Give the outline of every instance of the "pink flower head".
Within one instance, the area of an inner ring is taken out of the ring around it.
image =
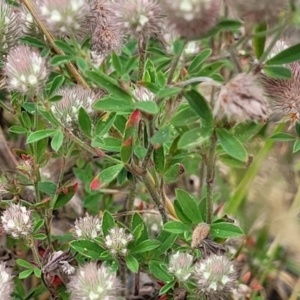
[[[0,292],[2,299],[9,300],[13,299],[12,298],[11,295],[13,291],[14,285],[13,280],[13,276],[11,275],[11,271],[2,261],[0,264]]]

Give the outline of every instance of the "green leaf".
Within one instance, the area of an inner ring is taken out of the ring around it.
[[[63,143],[64,136],[62,131],[57,131],[54,135],[51,141],[51,147],[55,152],[59,152],[58,151],[61,147]]]
[[[16,262],[18,265],[26,269],[33,269],[34,266],[30,263],[22,259],[17,259]]]
[[[131,231],[134,232],[134,229],[139,226],[141,225],[142,227],[141,234],[140,232],[140,236],[137,240],[135,237],[135,242],[138,243],[139,243],[148,239],[148,235],[147,228],[143,219],[138,213],[135,213],[132,218],[131,225]]]
[[[110,182],[117,177],[117,176],[122,169],[123,169],[124,165],[122,164],[119,164],[112,166],[102,171],[99,176],[100,182],[102,185],[106,184]]]
[[[108,132],[115,120],[116,116],[116,114],[114,113],[111,113],[107,114],[102,118],[99,119],[96,125],[95,134],[100,136],[100,137],[104,135]]]
[[[104,236],[108,235],[109,234],[109,230],[115,227],[115,221],[111,214],[106,210],[105,211],[103,215],[102,222],[102,231]]]
[[[46,222],[42,219],[40,219],[35,222],[33,231],[34,233],[38,232],[39,229],[43,226],[44,226],[44,222]]]
[[[300,43],[299,43],[284,50],[279,53],[268,60],[266,61],[266,65],[276,65],[287,64],[296,61],[300,60]]]
[[[258,59],[260,58],[264,51],[265,46],[266,36],[255,36],[255,34],[266,31],[267,27],[267,25],[264,21],[264,23],[256,25],[254,29],[254,36],[252,40],[252,42],[255,54]]]
[[[213,120],[213,118],[211,110],[207,102],[203,96],[196,91],[192,89],[192,90],[185,92],[184,95],[190,105],[196,112],[201,118],[206,125],[211,125]]]
[[[174,54],[176,55],[180,55],[182,52],[186,44],[184,39],[179,39],[181,38],[177,39],[176,39],[173,44]]]
[[[176,198],[183,211],[188,218],[196,225],[202,222],[203,221],[197,204],[193,197],[187,192],[185,190],[177,189],[176,192]]]
[[[292,77],[292,73],[290,69],[280,66],[267,66],[263,68],[264,71],[267,76],[272,78],[279,79],[289,79]]]
[[[9,128],[9,132],[15,133],[18,134],[24,134],[28,132],[29,131],[25,128],[20,126],[12,126]]]
[[[59,194],[57,199],[55,203],[54,202],[53,210],[57,210],[58,208],[62,207],[70,201],[76,192],[78,184],[76,183],[72,186],[70,186],[69,185],[67,194],[66,194],[62,192]]]
[[[166,294],[170,289],[173,289],[176,282],[174,279],[173,281],[169,282],[162,287],[159,292],[159,296],[160,295]]]
[[[32,124],[31,120],[27,112],[23,111],[22,110],[21,117],[22,125],[29,129],[31,128]]]
[[[285,142],[289,141],[293,141],[297,138],[292,135],[286,133],[280,132],[281,133],[276,133],[271,136],[270,138],[277,141],[285,141]]]
[[[201,70],[197,73],[197,76],[204,77],[209,77],[211,76],[224,66],[227,65],[231,66],[231,64],[226,60],[221,60],[209,64],[205,64]]]
[[[195,128],[191,130],[184,132],[181,136],[178,142],[178,148],[189,149],[201,145],[209,140],[211,136],[213,131],[212,128],[209,128],[206,127],[202,128]]]
[[[172,277],[164,264],[154,260],[150,260],[149,263],[149,267],[150,271],[154,277],[160,280],[165,282],[168,281],[172,281],[173,279],[173,275]]]
[[[164,147],[162,146],[159,147],[154,149],[153,152],[153,158],[155,169],[159,174],[162,174],[164,172],[165,162]]]
[[[157,105],[154,101],[140,101],[136,103],[135,102],[134,109],[138,109],[142,111],[153,115],[158,113],[159,111],[159,109]]]
[[[94,103],[93,108],[95,109],[107,111],[118,112],[127,112],[133,110],[134,108],[133,104],[125,99],[121,98],[118,98],[118,99],[108,96],[106,96]]]
[[[34,275],[38,278],[41,278],[41,274],[42,274],[41,270],[37,268],[34,268],[33,271],[34,271]]]
[[[299,151],[300,149],[300,140],[296,140],[293,146],[293,153],[295,153]]]
[[[170,166],[165,172],[164,179],[166,184],[168,184],[177,181],[179,177],[182,173],[183,169],[183,167],[180,163],[176,163],[176,164]]]
[[[210,235],[214,238],[221,238],[225,239],[231,237],[235,237],[240,236],[244,234],[241,228],[231,223],[223,222],[219,222],[221,223],[215,223],[211,224],[210,229]]]
[[[36,233],[38,234],[34,234],[33,237],[35,240],[44,240],[48,237],[44,234],[42,233]]]
[[[166,231],[162,230],[159,234],[156,239],[161,243],[160,247],[155,250],[152,254],[152,257],[157,258],[167,252],[167,251],[174,243],[177,238],[177,235]]]
[[[19,273],[19,279],[23,279],[27,278],[33,273],[33,269],[29,270],[26,270]]]
[[[122,144],[122,140],[110,137],[101,139],[98,137],[96,137],[92,142],[92,146],[97,148],[97,147],[103,150],[118,152],[119,152]]]
[[[48,195],[53,196],[55,195],[57,189],[57,185],[55,183],[46,181],[44,182],[40,182],[42,181],[38,182],[38,187],[39,191],[40,191]]]
[[[145,252],[150,251],[159,247],[162,244],[159,241],[155,240],[145,240],[143,241],[137,245],[135,245],[134,249],[130,251],[130,254],[136,254]]]
[[[50,65],[53,66],[59,66],[59,65],[71,62],[73,59],[74,61],[74,57],[69,55],[55,55],[50,61]]]
[[[233,168],[244,168],[246,164],[246,163],[236,159],[227,154],[222,154],[218,156],[220,161],[224,163],[226,165]]]
[[[77,240],[70,242],[70,247],[84,256],[87,257],[94,259],[98,259],[100,258],[102,253],[105,252],[105,249],[100,246],[95,242],[90,240]]]
[[[130,255],[127,255],[125,258],[126,266],[127,264],[128,269],[134,273],[137,273],[139,269],[139,264],[137,260],[134,256]]]
[[[259,132],[264,125],[260,123],[252,122],[248,122],[244,123],[241,123],[235,126],[233,130],[234,134],[242,143],[247,141],[249,140]]]
[[[248,155],[243,145],[242,144],[239,140],[224,129],[219,128],[215,130],[219,141],[224,151],[228,154],[234,158],[239,160],[245,162],[248,160]]]
[[[180,234],[184,232],[185,231],[191,231],[191,227],[187,225],[180,222],[175,221],[171,221],[164,224],[163,230],[176,234]]]
[[[78,119],[79,125],[82,131],[89,137],[91,137],[92,129],[92,123],[91,119],[89,115],[83,107],[80,107],[78,114]]]
[[[120,87],[116,81],[109,76],[100,71],[86,71],[86,73],[89,79],[90,79],[106,90],[110,93],[111,93],[113,97],[117,97],[117,99],[121,99],[125,100],[129,103],[131,104],[132,102],[131,96]]]
[[[162,89],[157,93],[156,97],[159,98],[163,98],[170,97],[176,95],[178,95],[182,90],[182,88],[178,87],[167,87]]]
[[[55,134],[56,132],[56,130],[54,129],[43,129],[45,130],[41,130],[30,133],[27,139],[27,143],[31,143],[36,142],[43,139],[51,136]]]
[[[57,75],[59,76],[56,76],[54,80],[52,82],[51,86],[49,90],[49,94],[50,96],[61,87],[64,81],[64,77],[61,75]]]
[[[80,70],[80,71],[85,72],[87,68],[88,68],[87,63],[82,57],[78,57],[76,60],[76,64]]]
[[[41,41],[41,40],[34,37],[28,36],[26,36],[22,38],[21,37],[20,42],[28,45],[33,47],[42,48],[46,48],[47,46],[45,42]]]
[[[118,56],[115,52],[112,52],[111,56],[112,58],[112,63],[114,68],[117,72],[117,73],[122,75],[123,73],[123,68],[120,60]]]
[[[190,65],[188,69],[188,72],[191,73],[198,71],[202,63],[211,55],[212,51],[212,50],[208,48],[209,49],[205,49],[198,54],[193,60]]]
[[[162,127],[152,136],[151,141],[152,144],[157,145],[167,143],[165,142],[169,141],[171,133],[170,131],[170,127],[167,125],[165,125]]]
[[[243,23],[239,21],[230,19],[222,19],[224,20],[220,20],[217,25],[218,28],[224,30],[236,30],[243,26]]]
[[[66,42],[62,40],[56,40],[55,39],[54,44],[64,52],[65,52],[65,54],[71,55],[75,55],[76,53],[75,49],[73,48]]]
[[[197,120],[198,120],[199,117],[197,113],[188,105],[182,105],[182,109],[179,109],[176,113],[172,118],[170,122],[172,125],[176,126],[180,126],[187,125]]]
[[[174,202],[174,208],[177,216],[181,222],[185,224],[192,225],[192,222],[191,221],[186,215],[179,203],[177,199],[175,199]]]

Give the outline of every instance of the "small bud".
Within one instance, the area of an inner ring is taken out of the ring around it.
[[[18,204],[10,204],[9,208],[6,209],[3,213],[1,217],[2,225],[3,230],[14,238],[21,238],[21,237],[25,238],[29,236],[32,232],[33,230],[33,226],[31,216],[31,211],[26,209],[27,208]]]
[[[86,216],[82,218],[76,219],[74,227],[73,234],[76,238],[89,239],[93,239],[100,235],[101,231],[101,222],[100,218],[92,216],[86,214]]]
[[[208,257],[198,262],[195,266],[195,273],[194,275],[198,289],[199,293],[203,296],[205,296],[210,299],[214,299],[214,297],[218,297],[227,299],[228,295],[236,286],[237,274],[232,262],[228,260],[228,258],[224,256],[220,256],[213,254]]]
[[[221,117],[225,115],[229,118],[237,122],[244,122],[249,120],[256,121],[264,121],[268,116],[268,104],[266,99],[264,95],[264,91],[257,81],[257,78],[252,74],[248,74],[243,73],[239,74],[223,87],[215,104],[214,113],[215,116]]]
[[[166,13],[170,23],[181,36],[186,39],[191,40],[197,39],[202,36],[209,31],[212,27],[216,25],[219,16],[219,12],[221,4],[219,0],[161,0],[160,3],[164,12]]]
[[[90,188],[92,191],[99,190],[102,186],[101,181],[100,183],[100,178],[99,173],[92,181],[90,184]]]
[[[169,262],[168,271],[173,274],[179,282],[183,282],[188,280],[192,274],[193,272],[193,256],[187,253],[181,252],[175,252],[177,253],[171,255],[170,258]]]
[[[10,300],[13,299],[11,295],[13,291],[14,285],[13,280],[13,276],[11,275],[11,271],[10,269],[6,267],[5,263],[1,262],[0,265],[0,290],[1,298],[6,300]]]
[[[192,237],[191,247],[194,248],[198,247],[205,238],[207,238],[208,235],[210,231],[210,227],[208,224],[204,223],[201,223],[197,225],[193,232]]]
[[[108,248],[112,255],[118,255],[125,256],[127,253],[127,244],[131,241],[133,240],[133,236],[130,234],[126,234],[124,228],[115,227],[109,230],[109,234],[105,237],[105,244],[107,248]]]
[[[17,91],[23,94],[36,94],[40,92],[47,78],[49,72],[46,59],[42,58],[39,52],[25,45],[20,45],[10,50],[8,55],[6,64],[4,68],[4,72],[7,77],[7,83],[8,89],[13,91]]]
[[[74,276],[71,276],[70,282],[68,283],[67,287],[70,294],[70,299],[73,300],[91,299],[95,300],[100,299],[119,299],[121,292],[121,285],[115,273],[110,272],[109,268],[104,266],[98,267],[96,263],[90,262],[79,268]]]

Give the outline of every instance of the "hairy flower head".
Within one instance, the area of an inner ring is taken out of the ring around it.
[[[36,0],[36,4],[38,13],[40,18],[51,32],[57,36],[63,36],[61,37],[72,35],[77,36],[81,30],[85,31],[87,19],[90,13],[90,9],[88,1],[84,0]]]
[[[2,227],[4,231],[5,232],[10,235],[14,238],[20,238],[24,237],[25,238],[29,236],[32,233],[33,229],[33,225],[31,215],[31,211],[26,209],[27,208],[18,204],[10,204],[10,205],[3,213],[1,217]]]
[[[22,35],[18,21],[18,15],[8,3],[4,0],[0,0],[0,55],[2,56],[7,54],[9,50],[15,46]]]
[[[101,221],[99,217],[89,216],[91,215],[85,214],[87,215],[82,218],[78,218],[75,222],[73,233],[75,237],[79,238],[88,239],[93,239],[100,235],[101,231]]]
[[[266,94],[270,101],[271,110],[274,115],[282,116],[288,121],[292,124],[300,121],[300,96],[299,92],[300,78],[300,62],[295,62],[284,66],[291,70],[292,76],[290,79],[277,79],[271,78],[262,72],[261,75],[261,82]],[[276,43],[270,54],[269,58],[277,54],[288,47],[288,46],[284,41],[280,40],[276,42]]]
[[[220,5],[221,4],[220,0],[161,0],[160,4],[163,10],[166,14],[170,24],[174,27],[177,32],[183,37],[190,40],[197,39],[202,36],[209,31],[212,27],[216,25],[218,17],[219,17]]]
[[[72,131],[78,129],[78,112],[81,107],[85,109],[88,114],[90,114],[93,112],[92,105],[98,98],[97,94],[93,92],[93,91],[89,89],[85,89],[78,85],[71,87],[66,87],[61,89],[56,92],[56,95],[61,95],[62,99],[57,102],[53,102],[52,107],[51,105],[51,110],[55,117],[59,120],[61,124],[67,128]]]
[[[140,101],[154,101],[155,97],[155,95],[150,91],[146,88],[141,86],[137,86],[133,91],[133,95]]]
[[[170,258],[169,262],[168,271],[173,274],[179,282],[183,282],[189,279],[193,272],[193,256],[187,253],[181,252],[175,252],[177,253],[171,255]]]
[[[210,299],[222,299],[228,295],[235,286],[237,278],[237,273],[232,262],[228,258],[224,256],[220,256],[213,254],[208,257],[198,262],[195,266],[195,271],[194,276],[199,293],[200,294],[209,298]]]
[[[9,300],[11,300],[12,299],[11,295],[13,291],[14,285],[13,280],[13,276],[11,275],[11,271],[10,269],[6,267],[5,263],[1,262],[0,265],[0,292],[2,299]]]
[[[115,273],[110,272],[109,268],[108,268],[103,265],[100,268],[94,261],[83,266],[79,267],[75,275],[71,277],[70,281],[67,286],[68,290],[70,294],[70,300],[81,300],[85,299],[96,300],[103,300],[107,299],[111,300],[118,299],[121,293],[121,285]]]
[[[41,38],[43,37],[43,36],[31,13],[28,10],[24,3],[21,3],[20,5],[19,16],[19,23],[22,30],[23,34],[30,36]]]
[[[13,91],[17,91],[23,94],[35,94],[39,92],[43,86],[47,77],[49,72],[47,62],[45,58],[42,58],[39,52],[25,45],[20,45],[10,50],[7,56],[6,64],[4,68],[4,73],[7,77],[7,85],[8,89]]]
[[[242,122],[250,120],[255,121],[261,121],[265,120],[268,116],[268,105],[263,89],[259,84],[257,79],[255,75],[251,74],[242,73],[235,76],[232,80],[222,87],[218,98],[215,104],[214,115],[218,115],[218,117],[225,115],[229,118],[235,120],[233,121]]]
[[[143,36],[144,38],[148,38],[153,35],[161,33],[162,23],[162,17],[163,17],[161,8],[156,0],[125,0],[120,2],[115,3],[114,7],[115,19],[116,23],[119,27],[123,29],[124,33],[137,37]]]
[[[105,238],[105,244],[108,249],[112,255],[119,255],[124,256],[128,253],[127,245],[132,239],[133,241],[133,236],[130,234],[126,234],[125,229],[116,226],[111,229],[110,229],[108,234]]]

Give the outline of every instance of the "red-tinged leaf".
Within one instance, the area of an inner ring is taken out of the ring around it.
[[[75,185],[65,187],[62,189],[61,190],[55,203],[52,204],[54,205],[53,208],[54,210],[59,208],[63,206],[70,201],[76,192],[78,188],[78,183],[73,184]]]
[[[93,190],[97,190],[101,188],[100,178],[99,177],[99,173],[92,181],[90,185],[90,189]]]
[[[122,147],[127,147],[132,146],[133,142],[133,136],[129,138],[122,143]]]
[[[123,163],[127,163],[129,160],[132,154],[133,146],[133,136],[131,136],[131,137],[124,141],[123,141],[120,153],[121,159]]]
[[[251,283],[250,284],[250,288],[254,291],[259,291],[263,289],[263,287],[262,287],[257,279],[253,279]]]
[[[134,126],[138,126],[141,116],[141,112],[139,110],[135,110],[130,116],[126,124],[126,129],[131,127]]]

